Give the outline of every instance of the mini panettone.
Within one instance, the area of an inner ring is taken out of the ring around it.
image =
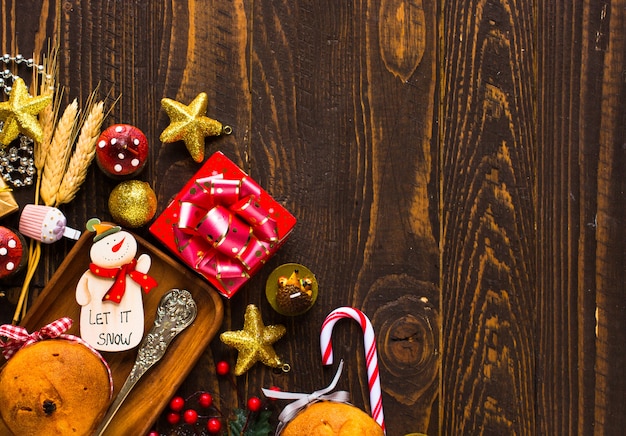
[[[352,436],[356,435],[369,436],[384,436],[382,428],[371,417],[361,410],[349,404],[330,401],[321,401],[310,405],[289,421],[281,432],[281,436]]]
[[[78,436],[91,434],[98,422],[103,417],[109,403],[111,387],[109,372],[101,357],[84,344],[66,339],[47,339],[23,347],[10,358],[0,372],[0,413],[6,425],[15,435],[27,436],[73,435]]]
[[[348,403],[349,395],[347,391],[333,391],[339,380],[344,364],[342,360],[332,381],[327,387],[309,394],[278,391],[270,389],[261,389],[267,398],[296,400],[284,407],[278,418],[279,422],[276,433],[277,436],[354,436],[384,436],[385,432],[383,428],[384,424],[380,424],[360,409]]]

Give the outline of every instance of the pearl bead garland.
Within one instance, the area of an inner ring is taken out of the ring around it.
[[[28,68],[32,68],[39,74],[45,77],[46,81],[49,81],[53,78],[48,74],[46,74],[44,65],[38,64],[31,58],[24,58],[24,56],[20,54],[13,56],[5,53],[0,58],[0,62],[5,63],[5,69],[0,72],[0,89],[3,89],[5,94],[9,95],[11,91],[13,83],[19,76],[10,71],[6,66],[11,63],[15,63],[17,66],[24,65]]]
[[[36,168],[34,164],[33,149],[34,145],[32,139],[20,133],[19,138],[19,145],[12,145],[9,147],[0,148],[0,174],[3,180],[17,188],[27,186],[31,186],[35,181]],[[2,128],[4,122],[0,121],[0,131]]]

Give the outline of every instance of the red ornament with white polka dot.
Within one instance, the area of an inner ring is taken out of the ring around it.
[[[142,131],[134,126],[126,124],[115,124],[104,130],[98,139],[96,150],[96,161],[103,172],[109,176],[117,179],[131,177],[137,175],[143,168],[148,157],[148,142],[146,137]]]
[[[19,272],[26,263],[27,257],[26,243],[23,237],[18,233],[4,226],[0,226],[0,279],[7,278]]]

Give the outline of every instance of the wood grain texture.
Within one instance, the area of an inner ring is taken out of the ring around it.
[[[596,267],[596,352],[595,365],[596,371],[594,425],[594,434],[618,434],[626,424],[623,402],[626,385],[626,356],[622,349],[626,337],[626,305],[624,298],[626,291],[626,259],[623,241],[626,236],[626,230],[623,225],[626,208],[626,182],[622,176],[626,168],[624,120],[626,115],[626,108],[623,103],[626,96],[626,87],[624,73],[626,69],[626,38],[623,32],[626,21],[626,2],[621,1],[609,4],[606,11],[605,19],[608,23],[606,52],[604,56],[601,95],[600,125],[597,190]]]
[[[444,46],[441,160],[442,226],[442,410],[441,431],[445,434],[533,434],[536,426],[535,373],[535,297],[536,293],[535,172],[533,48],[533,18],[530,4],[493,1],[447,2],[443,10]]]
[[[541,157],[538,172],[538,191],[541,195],[538,219],[539,239],[542,243],[539,252],[538,348],[537,377],[541,382],[537,394],[540,410],[546,410],[538,424],[539,433],[546,434],[621,434],[624,424],[623,402],[624,390],[623,338],[624,330],[624,281],[623,220],[624,215],[623,182],[616,172],[623,173],[624,109],[621,97],[624,92],[623,2],[579,2],[548,7],[540,12],[538,75],[541,85],[538,95],[538,150]],[[554,16],[562,17],[555,26]]]
[[[288,206],[300,220],[291,241],[300,241],[289,253],[296,261],[308,265],[321,279],[320,309],[307,316],[307,322],[290,324],[294,337],[306,337],[311,326],[320,325],[325,315],[336,306],[353,305],[368,313],[377,332],[385,403],[395,412],[387,423],[390,435],[429,430],[438,381],[438,311],[436,226],[431,221],[437,210],[432,161],[435,150],[431,149],[436,54],[435,9],[427,8],[424,21],[406,23],[407,31],[425,34],[422,47],[411,47],[415,73],[405,81],[398,79],[395,68],[388,68],[389,54],[396,42],[389,34],[395,24],[377,19],[388,3],[370,2],[358,5],[306,2],[256,2],[254,11],[253,58],[253,122],[252,149],[256,151],[255,166],[260,181],[288,199]],[[333,336],[338,358],[343,356],[350,364],[344,387],[352,391],[354,403],[368,410],[369,404],[362,341],[358,326],[346,322],[339,324]],[[295,369],[319,365],[319,375],[295,373],[288,387],[297,391],[309,391],[326,385],[330,370],[322,370],[318,346],[305,351],[291,342],[288,353]],[[400,113],[393,109],[392,100],[406,109]],[[413,380],[407,390],[406,379]]]
[[[150,182],[158,196],[160,212],[198,168],[181,143],[163,144],[157,139],[169,121],[159,104],[164,96],[188,103],[201,91],[209,95],[207,115],[233,127],[233,135],[206,139],[206,154],[220,150],[243,168],[299,220],[293,234],[277,254],[226,306],[221,331],[241,329],[246,303],[258,304],[266,324],[285,324],[288,333],[274,348],[294,369],[285,375],[258,364],[232,384],[214,373],[215,361],[235,361],[237,352],[214,339],[178,391],[185,396],[202,389],[215,393],[221,407],[232,408],[271,384],[292,391],[312,391],[328,385],[337,367],[323,369],[319,352],[319,329],[326,315],[337,306],[354,305],[369,315],[376,331],[388,434],[621,434],[626,420],[626,344],[625,157],[625,0],[528,1],[488,0],[457,1],[367,0],[359,2],[171,0],[167,1],[5,0],[0,6],[0,48],[7,53],[41,54],[55,35],[61,51],[59,78],[66,104],[76,97],[82,104],[96,85],[112,109],[105,124],[130,123],[142,129],[151,143],[150,160],[139,178]],[[295,319],[273,312],[264,296],[265,280],[274,268],[286,262],[303,263],[317,275],[321,294],[313,310]],[[348,364],[337,388],[348,390],[355,406],[370,410],[361,332],[355,322],[341,321],[333,334],[335,354]],[[81,228],[92,215],[109,220],[107,197],[118,181],[106,178],[94,165],[76,199],[62,208],[71,226]],[[74,244],[67,240],[44,248],[42,263],[32,283],[33,301]],[[20,277],[1,284],[0,317],[8,320],[20,285]],[[34,192],[27,189],[14,192],[21,206],[32,201]],[[17,227],[18,213],[0,220],[0,224]],[[144,228],[136,233],[158,245]]]
[[[594,32],[600,21],[600,9],[588,5],[572,7],[564,5],[553,6],[541,11],[538,37],[538,76],[544,85],[538,89],[538,152],[541,157],[537,180],[540,197],[538,221],[538,238],[546,242],[538,254],[539,280],[538,285],[538,344],[537,377],[542,381],[537,392],[539,407],[551,411],[539,417],[538,428],[545,434],[567,433],[593,434],[593,403],[595,331],[595,279],[594,275],[596,204],[597,144],[598,125],[594,122],[598,93],[596,77],[601,71],[602,50],[597,50]],[[562,16],[557,25],[549,16]]]

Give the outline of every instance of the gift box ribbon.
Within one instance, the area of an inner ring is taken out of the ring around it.
[[[249,277],[249,271],[270,257],[272,245],[278,240],[278,228],[275,220],[270,217],[270,213],[258,203],[262,190],[249,176],[238,179],[225,179],[221,174],[197,179],[191,188],[181,196],[178,223],[174,224],[173,229],[176,246],[185,262],[204,274],[216,277],[225,288],[233,287],[238,281],[245,282]]]
[[[101,354],[90,345],[79,337],[64,333],[70,329],[73,323],[72,319],[68,317],[63,317],[52,322],[43,327],[39,330],[29,334],[25,328],[18,326],[7,324],[0,326],[0,345],[1,351],[5,359],[8,360],[22,348],[34,343],[48,339],[63,339],[82,344],[92,351],[103,363],[108,373],[110,388],[110,398],[113,393],[113,380],[111,370],[108,364]]]
[[[297,393],[278,391],[263,388],[262,391],[267,398],[280,399],[296,400],[285,406],[283,410],[278,417],[279,421],[276,434],[279,435],[285,425],[290,421],[301,411],[311,404],[320,401],[330,401],[346,403],[349,401],[349,393],[345,391],[339,391],[329,394],[335,387],[341,375],[344,363],[341,359],[336,373],[330,384],[325,388],[309,394],[305,393]]]

